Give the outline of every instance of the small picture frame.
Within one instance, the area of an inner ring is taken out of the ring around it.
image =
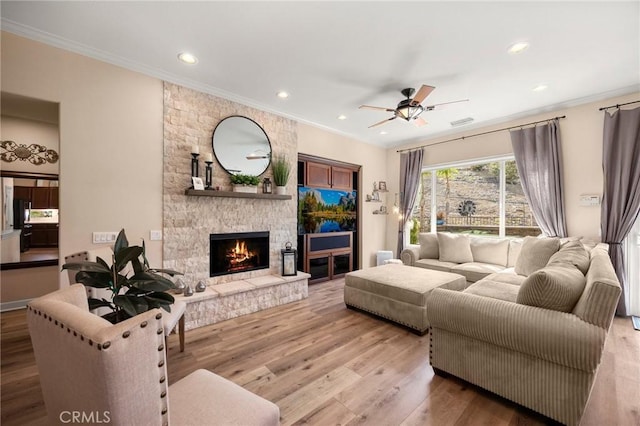
[[[378,184],[378,190],[381,191],[387,191],[387,186],[385,181],[380,181]]]
[[[204,190],[204,184],[202,178],[198,177],[192,177],[193,187],[196,190]]]

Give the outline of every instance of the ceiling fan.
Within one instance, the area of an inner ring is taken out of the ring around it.
[[[369,126],[369,128],[375,127],[386,123],[397,118],[401,118],[407,121],[412,121],[418,127],[428,124],[425,120],[418,116],[425,111],[431,111],[439,106],[453,103],[469,101],[467,99],[426,106],[421,105],[425,99],[436,87],[426,85],[422,85],[413,98],[411,98],[415,92],[415,88],[406,88],[400,91],[406,98],[399,102],[396,108],[388,108],[365,105],[361,105],[358,109],[369,109],[386,111],[395,114],[389,118]]]

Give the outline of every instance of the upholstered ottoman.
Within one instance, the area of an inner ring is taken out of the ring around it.
[[[439,287],[452,290],[464,290],[467,286],[466,278],[462,275],[396,264],[388,264],[348,273],[345,278],[344,299],[347,307],[363,310],[406,326],[422,334],[426,332],[429,326],[426,314],[426,300],[433,289]]]

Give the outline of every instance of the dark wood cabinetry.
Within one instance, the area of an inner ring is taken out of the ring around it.
[[[14,186],[14,199],[22,199],[31,202],[31,208],[36,209],[59,209],[59,187],[34,187]]]
[[[355,231],[307,233],[303,230],[298,236],[299,269],[311,274],[310,283],[315,283],[329,280],[340,277],[353,270],[358,268],[358,245]],[[357,191],[360,166],[324,159],[317,157],[300,154],[298,161],[298,186],[319,189],[331,189],[341,191]],[[357,215],[355,227],[350,229],[358,229],[358,220]],[[312,232],[305,225],[306,232]]]
[[[309,161],[306,161],[306,186],[318,188],[327,188],[336,189],[353,190],[353,169],[349,168]]]
[[[58,247],[58,224],[32,224],[31,243],[31,247]]]

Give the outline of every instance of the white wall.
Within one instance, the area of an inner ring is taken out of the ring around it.
[[[394,246],[389,246],[385,241],[386,215],[374,215],[372,212],[380,207],[381,203],[371,203],[363,202],[366,192],[371,193],[373,182],[387,181],[387,163],[385,150],[338,134],[328,132],[306,124],[298,124],[298,152],[353,164],[361,165],[360,179],[361,191],[358,195],[358,201],[361,214],[362,224],[360,233],[362,266],[364,268],[376,265],[375,255],[378,250],[392,250]],[[386,194],[386,206],[390,210],[393,204],[393,195],[397,190],[397,180],[395,186],[388,185],[389,193]]]
[[[2,90],[9,93],[60,103],[60,253],[62,263],[64,256],[74,252],[94,248],[91,238],[93,231],[117,231],[125,227],[130,242],[136,243],[145,238],[151,266],[161,265],[161,242],[149,241],[149,230],[162,228],[163,89],[160,80],[23,38],[3,31],[1,44]],[[65,273],[60,276],[63,284],[68,281]]]
[[[600,240],[600,206],[584,207],[579,205],[579,197],[583,194],[593,194],[602,195],[603,178],[602,173],[602,143],[604,112],[598,111],[600,107],[640,100],[640,92],[568,108],[558,109],[488,127],[475,129],[388,150],[387,169],[389,173],[389,180],[397,187],[399,179],[399,155],[396,150],[437,143],[441,141],[546,119],[566,115],[566,118],[560,120],[560,129],[565,195],[565,208],[568,232],[572,236],[581,236]],[[495,133],[466,139],[425,148],[424,166],[509,154],[512,154],[509,131]],[[397,233],[393,231],[389,218],[387,232],[387,244],[397,239]],[[631,108],[639,106],[630,104]]]

